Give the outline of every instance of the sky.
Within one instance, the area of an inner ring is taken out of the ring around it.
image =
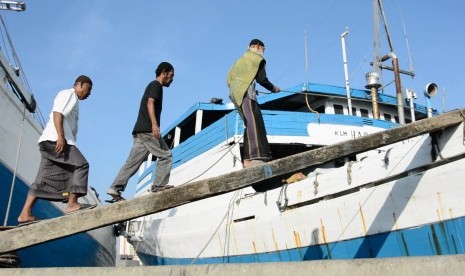
[[[174,81],[169,88],[165,88],[161,125],[162,131],[197,102],[208,102],[214,97],[229,101],[225,77],[230,67],[246,49],[251,39],[258,38],[265,42],[268,79],[282,89],[306,82],[344,86],[344,75],[340,37],[347,27],[349,31],[346,41],[349,81],[352,88],[365,88],[365,74],[372,70],[369,64],[373,57],[373,0],[271,0],[263,1],[173,0],[167,1],[145,0],[133,1],[111,0],[83,0],[75,1],[47,0],[41,1],[25,0],[26,12],[1,11],[26,77],[43,115],[47,121],[56,94],[61,90],[71,88],[77,76],[83,74],[90,76],[94,83],[91,96],[80,104],[78,146],[90,163],[89,185],[96,189],[102,200],[109,197],[104,194],[128,156],[132,143],[131,133],[137,116],[141,96],[147,84],[155,78],[155,69],[160,62],[167,61],[174,65],[175,71]],[[442,112],[465,107],[465,31],[464,2],[459,0],[384,0],[384,7],[393,42],[394,51],[399,58],[400,68],[408,71],[413,66],[416,77],[402,76],[402,87],[415,90],[420,104],[424,104],[423,90],[427,83],[435,82],[439,89],[438,96],[432,99],[433,107]],[[387,70],[382,76],[383,83],[387,84],[385,93],[394,95],[393,74]],[[136,175],[131,180],[123,195],[129,197],[134,195]],[[381,32],[382,55],[390,53],[385,35]]]

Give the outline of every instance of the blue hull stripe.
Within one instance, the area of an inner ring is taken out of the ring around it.
[[[109,252],[87,233],[83,233],[52,241],[17,251],[20,261],[20,268],[33,267],[68,267],[91,266],[114,266],[115,262],[112,258],[113,254]],[[11,207],[7,225],[17,226],[17,217],[18,217],[25,201],[29,188],[21,179],[17,178],[15,184]],[[11,183],[13,174],[0,162],[0,216],[1,224],[3,225],[6,212]],[[33,211],[36,216],[42,219],[48,219],[64,215],[61,211],[48,201],[42,200],[38,200]],[[108,260],[104,260],[107,255]]]
[[[196,264],[239,263],[264,262],[281,262],[315,260],[338,259],[377,258],[396,257],[419,256],[427,256],[457,254],[465,254],[465,244],[461,243],[465,240],[465,218],[460,218],[414,228],[367,236],[365,237],[325,244],[316,245],[295,249],[284,250],[265,253],[244,255],[209,258],[200,258],[195,261]],[[167,258],[149,255],[137,252],[144,265],[187,265],[192,263],[193,258]]]

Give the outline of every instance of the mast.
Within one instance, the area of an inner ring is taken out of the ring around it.
[[[377,97],[377,91],[381,86],[379,79],[381,65],[380,61],[378,57],[379,56],[378,51],[380,47],[379,39],[378,12],[377,4],[376,0],[374,0],[373,5],[374,5],[373,14],[374,21],[373,42],[373,61],[372,63],[373,67],[373,71],[366,74],[366,78],[367,84],[364,88],[370,89],[371,92],[373,116],[375,119],[379,119],[379,113]]]
[[[393,71],[395,80],[396,94],[398,114],[400,124],[405,124],[404,107],[404,102],[400,75],[401,71],[399,68],[399,64],[397,56],[395,53],[389,29],[381,0],[373,0],[374,11],[375,29],[374,42],[374,46],[377,46],[378,39],[376,31],[378,30],[378,14],[380,12],[383,23],[389,45],[390,53],[380,57],[374,50],[373,63],[374,71],[367,74],[367,83],[366,88],[370,88],[372,92],[373,109],[374,117],[379,118],[377,103],[377,91],[375,90],[381,86],[377,81],[379,69],[388,69]],[[388,59],[392,59],[392,68],[389,68],[380,64]],[[408,74],[413,76],[413,72]]]

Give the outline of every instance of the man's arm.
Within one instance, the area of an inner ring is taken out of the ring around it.
[[[155,112],[155,99],[150,97],[149,96],[147,103],[147,107],[149,116],[151,121],[152,127],[152,132],[155,138],[158,139],[160,138],[160,131],[158,123],[156,119]]]
[[[62,113],[53,111],[53,119],[55,128],[57,132],[57,136],[58,136],[56,143],[55,150],[59,154],[63,152],[67,143],[67,142],[65,138],[63,124],[63,119],[64,117]]]
[[[268,80],[265,68],[265,64],[262,60],[262,65],[261,63],[259,69],[255,78],[258,83],[263,87],[270,91],[275,92],[280,92],[280,88],[276,86],[275,86]]]

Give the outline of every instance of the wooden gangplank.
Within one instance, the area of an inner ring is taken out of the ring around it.
[[[16,250],[60,238],[144,216],[206,198],[222,194],[249,186],[264,180],[288,174],[308,167],[325,163],[343,157],[394,143],[423,134],[440,130],[464,122],[465,109],[457,110],[435,117],[418,121],[407,125],[372,134],[356,139],[342,142],[297,154],[257,166],[233,172],[215,177],[186,184],[158,193],[141,196],[130,200],[119,202],[74,214],[42,221],[28,226],[20,227],[0,232],[0,254]]]

